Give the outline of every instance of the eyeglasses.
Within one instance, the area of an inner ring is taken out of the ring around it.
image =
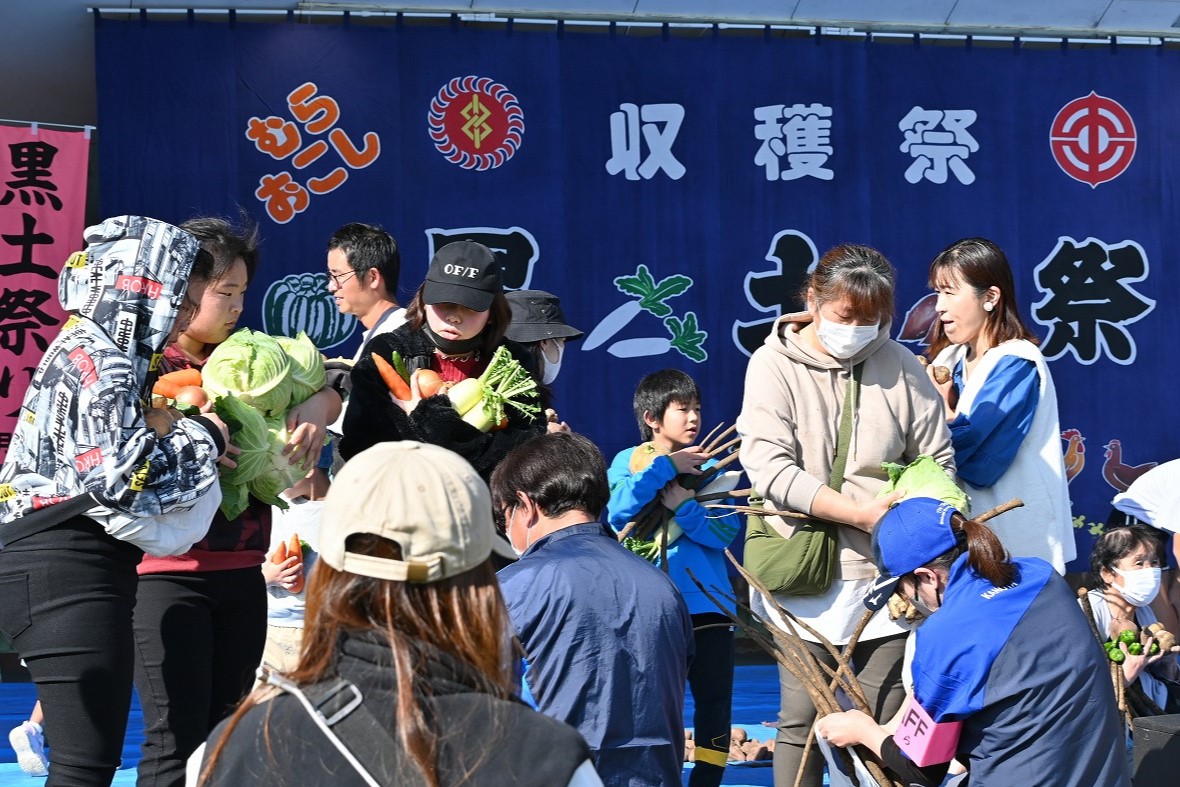
[[[336,289],[341,288],[346,281],[351,277],[357,275],[358,271],[354,269],[347,273],[337,274],[328,271],[327,275],[330,280],[329,287],[334,283]]]

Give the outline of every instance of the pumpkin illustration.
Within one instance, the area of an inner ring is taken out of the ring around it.
[[[326,287],[327,276],[323,273],[303,273],[285,276],[270,285],[263,299],[263,320],[265,333],[273,335],[294,336],[300,331],[304,331],[317,347],[325,349],[341,344],[349,338],[355,330],[357,322],[354,316],[340,313]]]

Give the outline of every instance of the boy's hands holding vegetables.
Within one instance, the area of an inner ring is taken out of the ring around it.
[[[672,512],[676,512],[679,507],[686,501],[695,497],[695,490],[689,489],[681,485],[677,479],[673,479],[666,484],[659,492],[659,497],[661,504]]]
[[[296,585],[303,571],[303,561],[297,556],[291,556],[278,565],[268,559],[262,563],[262,572],[267,585],[280,587],[291,592]]]
[[[690,446],[668,454],[678,473],[686,473],[697,475],[701,473],[700,466],[709,458],[701,446]]]

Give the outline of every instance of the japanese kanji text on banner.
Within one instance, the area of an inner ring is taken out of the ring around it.
[[[56,297],[56,281],[63,262],[79,244],[83,230],[87,184],[89,136],[81,131],[50,130],[34,126],[0,126],[0,144],[2,172],[0,191],[0,462],[5,456],[24,393],[36,365],[65,317]]]

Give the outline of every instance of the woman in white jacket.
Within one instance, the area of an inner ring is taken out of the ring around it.
[[[952,434],[958,477],[970,498],[972,511],[977,514],[1015,497],[1025,504],[988,523],[1013,557],[1040,557],[1064,574],[1065,564],[1076,557],[1055,390],[1048,367],[1037,346],[1040,340],[1024,325],[1018,312],[1012,272],[1004,252],[990,240],[973,238],[957,241],[934,258],[929,275],[930,286],[937,292],[937,320],[927,356],[932,360],[927,370],[933,380],[935,366],[948,367],[952,376],[944,383],[935,382],[946,404],[946,418]]]

